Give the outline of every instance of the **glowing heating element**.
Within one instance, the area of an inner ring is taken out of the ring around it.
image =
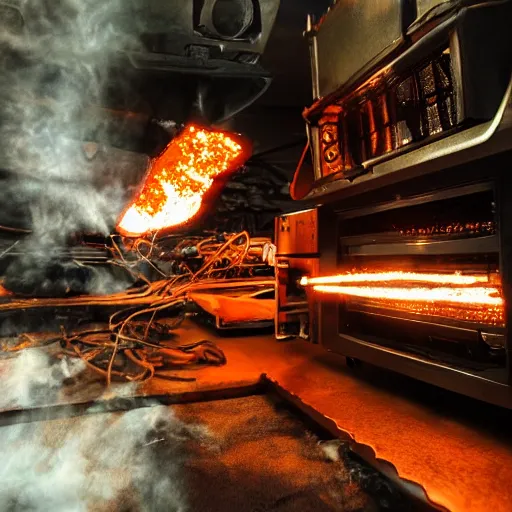
[[[313,286],[314,290],[318,292],[373,299],[407,301],[465,303],[476,305],[503,306],[503,299],[498,288],[491,286],[480,286],[484,284],[490,285],[488,275],[437,274],[391,271],[375,273],[350,273],[323,277],[301,278],[301,286]],[[369,286],[369,284],[379,284],[382,286]],[[396,285],[401,282],[401,286]]]
[[[314,290],[318,292],[342,295],[363,298],[406,301],[429,302],[446,302],[450,303],[493,306],[503,306],[503,300],[498,289],[491,287],[476,287],[464,288],[438,287],[434,288],[418,287],[405,288],[385,287],[351,286],[321,285],[314,285]]]
[[[122,215],[117,227],[118,231],[125,236],[139,236],[149,232],[176,227],[190,222],[199,212],[205,195],[211,188],[216,177],[236,171],[249,158],[251,149],[249,142],[241,137],[234,134],[189,124],[178,136],[173,139],[161,155],[153,161],[148,170],[142,186]]]
[[[421,273],[398,271],[386,271],[388,272],[349,273],[323,277],[301,278],[302,286],[311,286],[314,291],[332,296],[371,300],[374,306],[389,309],[430,316],[450,317],[454,319],[500,326],[505,326],[505,309],[498,275],[474,275]]]
[[[439,274],[419,273],[396,271],[391,272],[343,274],[332,276],[308,278],[304,276],[301,280],[301,286],[316,285],[329,285],[355,283],[384,283],[396,281],[405,282],[420,282],[434,284],[460,286],[477,284],[490,282],[487,276],[464,275],[458,274]]]

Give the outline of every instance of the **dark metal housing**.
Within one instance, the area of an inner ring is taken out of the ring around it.
[[[445,388],[503,406],[512,407],[510,358],[512,314],[512,177],[512,44],[507,24],[512,14],[512,2],[416,2],[382,3],[382,12],[368,6],[358,12],[357,27],[344,32],[351,3],[340,0],[316,26],[312,26],[308,36],[313,39],[312,64],[320,97],[305,113],[315,173],[306,199],[318,208],[318,275],[331,275],[355,269],[376,269],[389,267],[431,272],[485,272],[500,281],[506,305],[504,317],[500,322],[470,315],[461,320],[431,313],[438,303],[418,315],[380,307],[373,300],[331,299],[319,295],[309,323],[318,326],[313,339],[329,350],[394,370]],[[342,44],[337,43],[334,33],[343,33]],[[366,43],[359,39],[360,34],[372,35]]]

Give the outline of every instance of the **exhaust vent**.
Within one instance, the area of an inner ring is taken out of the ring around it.
[[[261,32],[261,27],[259,5],[256,0],[204,0],[204,2],[196,2],[195,9],[195,30],[206,36],[214,39],[227,40],[251,40]]]

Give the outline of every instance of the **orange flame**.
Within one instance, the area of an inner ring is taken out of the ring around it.
[[[153,161],[147,172],[143,185],[121,217],[117,227],[118,231],[125,236],[139,236],[152,231],[175,227],[188,223],[199,213],[205,195],[211,188],[218,175],[236,171],[250,156],[250,143],[238,135],[216,130],[212,130],[195,125],[188,125],[178,136],[173,139],[161,155]]]
[[[397,271],[350,273],[331,276],[302,278],[301,285],[312,287],[314,291],[324,294],[343,296],[350,298],[368,299],[375,302],[376,306],[407,311],[425,315],[442,316],[495,325],[504,325],[504,301],[499,283],[499,276],[450,274],[421,273]]]
[[[475,275],[422,273],[395,271],[386,272],[352,273],[321,277],[302,277],[301,286],[312,286],[316,292],[351,296],[363,298],[402,301],[433,302],[468,303],[476,305],[503,306],[503,299],[498,288],[484,285],[491,285],[488,275]],[[369,284],[380,284],[380,286],[369,286]]]
[[[503,299],[500,295],[500,291],[496,288],[490,287],[457,288],[443,287],[430,288],[422,287],[400,288],[387,287],[347,286],[323,285],[315,285],[314,290],[318,292],[352,296],[356,297],[376,299],[382,299],[406,301],[431,302],[447,302],[452,303],[497,306],[503,305]]]
[[[438,274],[420,273],[397,271],[388,271],[390,272],[368,273],[350,273],[332,276],[308,278],[304,276],[301,280],[301,285],[305,286],[310,285],[328,285],[352,283],[375,283],[379,282],[383,283],[396,281],[411,282],[421,282],[434,284],[455,285],[461,286],[489,282],[487,275],[464,275],[456,273],[454,274]]]

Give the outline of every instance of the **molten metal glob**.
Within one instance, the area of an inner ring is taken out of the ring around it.
[[[188,223],[199,213],[205,194],[210,190],[217,176],[236,171],[250,156],[250,146],[249,142],[234,134],[193,125],[189,125],[170,143],[161,155],[152,162],[142,186],[127,209],[123,213],[117,227],[118,231],[125,236],[139,236],[154,231],[172,228]]]

